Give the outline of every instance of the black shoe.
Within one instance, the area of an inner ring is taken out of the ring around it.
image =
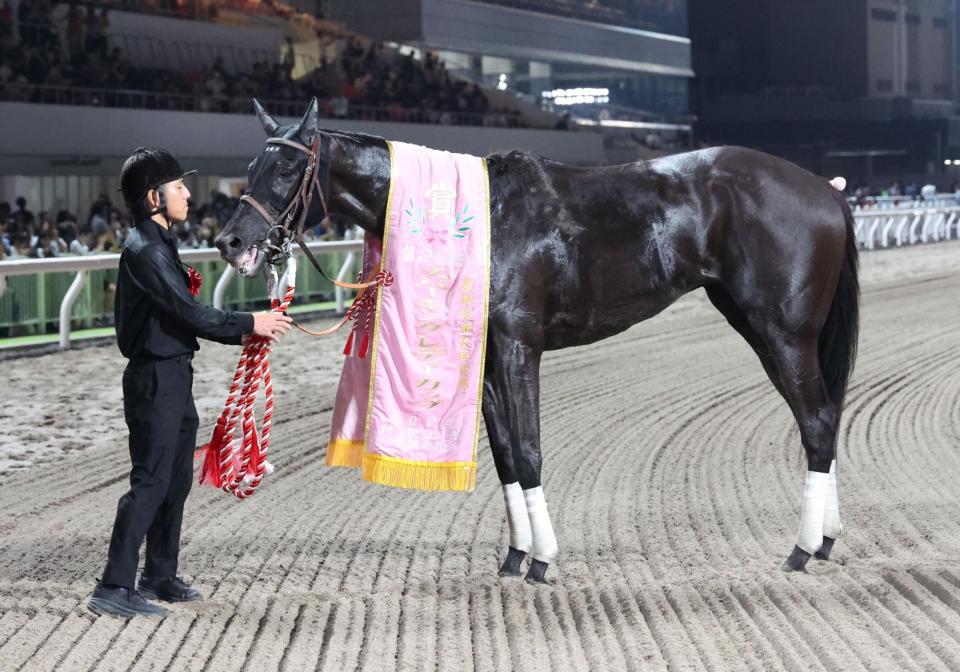
[[[99,582],[88,602],[88,608],[95,613],[127,618],[137,615],[160,616],[165,616],[169,612],[165,607],[151,603],[135,590],[117,586],[107,586]]]
[[[153,578],[142,574],[137,589],[144,595],[153,599],[158,599],[169,602],[188,602],[202,599],[202,594],[179,577]]]

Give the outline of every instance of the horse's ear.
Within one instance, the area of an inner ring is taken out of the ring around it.
[[[308,145],[312,143],[319,126],[319,104],[317,98],[313,97],[306,112],[300,122],[300,130],[299,134],[304,143]]]
[[[254,108],[263,127],[268,137],[273,137],[279,127],[278,122],[270,115],[266,111],[262,106],[257,99],[253,99]]]

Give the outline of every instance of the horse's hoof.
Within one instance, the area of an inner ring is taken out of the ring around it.
[[[833,546],[835,542],[835,539],[824,536],[822,546],[814,555],[814,557],[820,560],[828,560]]]
[[[807,563],[811,556],[810,554],[798,546],[795,546],[792,552],[781,568],[785,572],[803,571]]]
[[[533,584],[547,584],[548,582],[545,578],[545,574],[550,564],[539,560],[533,559],[524,580]]]
[[[526,552],[510,547],[507,556],[502,565],[499,571],[499,577],[519,577],[521,572],[521,566],[523,561],[526,556]]]

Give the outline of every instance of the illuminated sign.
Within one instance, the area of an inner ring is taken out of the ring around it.
[[[560,106],[573,105],[596,104],[604,104],[609,102],[609,89],[605,88],[575,88],[571,89],[557,89],[545,91],[541,94],[544,99],[552,101],[556,105]]]

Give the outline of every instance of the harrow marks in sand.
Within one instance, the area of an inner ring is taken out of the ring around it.
[[[7,476],[0,494],[0,669],[131,670],[413,669],[488,670],[960,670],[960,308],[960,274],[865,286],[860,363],[853,378],[840,446],[841,504],[846,530],[830,563],[811,562],[807,575],[783,575],[777,568],[795,539],[803,474],[793,422],[745,344],[696,298],[637,329],[592,347],[551,354],[543,364],[543,436],[547,497],[562,548],[548,587],[495,577],[506,536],[502,498],[491,461],[483,450],[477,492],[471,496],[397,491],[362,484],[355,472],[324,468],[321,451],[335,379],[330,366],[320,372],[310,362],[334,358],[337,344],[292,338],[277,352],[278,414],[275,429],[278,471],[252,501],[239,504],[214,491],[196,491],[188,504],[182,565],[208,596],[204,603],[176,606],[164,621],[95,619],[82,606],[103,561],[112,511],[124,487],[125,435],[117,432],[114,450],[93,450]],[[199,396],[216,404],[231,350],[207,347],[198,364]],[[86,354],[113,361],[112,348]],[[10,364],[45,370],[34,360]]]

